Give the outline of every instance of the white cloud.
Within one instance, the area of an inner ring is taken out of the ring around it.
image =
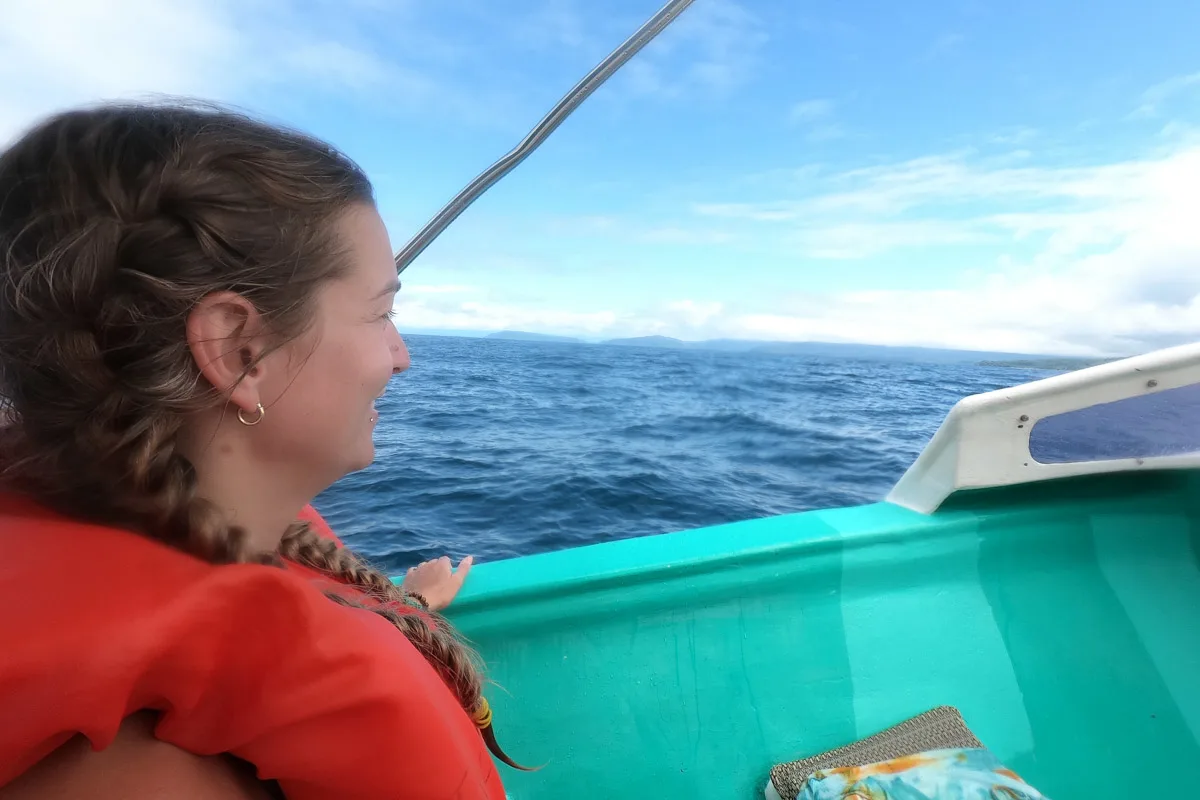
[[[791,222],[866,214],[871,220],[931,209],[940,213],[952,206],[961,208],[980,201],[1016,209],[1027,208],[1030,203],[1089,204],[1117,208],[1123,203],[1145,200],[1160,191],[1163,185],[1177,183],[1173,171],[1188,159],[1187,152],[1177,151],[1154,158],[1083,167],[1007,167],[1008,159],[988,161],[972,160],[967,152],[920,157],[901,162],[854,169],[823,177],[823,190],[796,198],[750,203],[699,202],[692,207],[698,215],[765,222]],[[810,174],[804,178],[804,183],[814,185],[818,178]]]
[[[831,114],[833,107],[832,101],[825,99],[812,99],[800,102],[792,106],[789,113],[789,120],[795,123],[808,122],[825,118]]]
[[[218,96],[228,94],[236,75],[228,57],[243,54],[236,18],[226,13],[231,10],[202,0],[180,0],[168,4],[151,0],[117,0],[102,4],[80,0],[18,0],[0,4],[0,141],[6,141],[46,113],[73,105],[103,99],[126,98],[151,93]]]
[[[1127,353],[1200,338],[1200,228],[1195,217],[1200,205],[1200,146],[1194,145],[1154,157],[1089,167],[990,169],[960,156],[934,157],[850,172],[833,178],[833,183],[852,183],[854,187],[797,200],[762,204],[714,204],[698,208],[699,213],[747,220],[766,231],[783,228],[780,238],[810,257],[864,258],[904,247],[936,248],[943,245],[988,244],[994,268],[949,289],[830,294],[801,313],[753,314],[727,321],[729,332],[752,337],[817,338],[1059,353]],[[1020,243],[1036,251],[1024,260],[1013,254]],[[1006,205],[1042,210],[997,211]]]
[[[1184,92],[1200,87],[1200,71],[1189,74],[1176,76],[1163,81],[1149,88],[1143,93],[1139,107],[1133,113],[1133,117],[1151,117],[1156,116],[1167,101]]]
[[[699,328],[719,318],[724,309],[724,304],[717,302],[699,302],[689,299],[673,301],[666,304],[666,310],[688,326],[694,328]]]
[[[621,221],[618,217],[610,215],[593,214],[564,217],[555,216],[547,218],[544,223],[547,232],[557,235],[581,235],[604,234],[617,230],[621,226]]]
[[[573,49],[592,44],[587,34],[587,27],[578,7],[570,0],[547,0],[515,29],[515,34],[520,40],[538,47],[543,47],[548,44]]]
[[[992,143],[1006,145],[1020,145],[1025,144],[1037,137],[1038,133],[1037,129],[1027,126],[1016,126],[1001,131],[991,136],[988,140]]]
[[[404,295],[436,295],[469,293],[478,290],[472,286],[453,284],[411,284],[405,283],[402,290]],[[398,304],[402,296],[398,295]]]
[[[377,106],[451,115],[492,125],[500,115],[495,102],[476,96],[413,63],[414,54],[440,62],[436,38],[421,30],[403,2],[382,8],[372,0],[354,0],[361,14],[348,14],[345,7],[324,1],[299,7],[276,0],[111,0],[11,0],[0,5],[0,142],[6,142],[45,115],[67,108],[108,100],[185,96],[253,107],[267,89],[293,88],[311,92],[368,94]],[[368,41],[383,12],[387,12],[389,46],[397,36],[415,44],[376,52]]]
[[[828,141],[841,138],[845,134],[842,128],[834,119],[834,103],[827,99],[810,99],[794,104],[789,111],[788,118],[789,124],[804,128],[806,132],[806,139],[811,142]]]
[[[673,98],[701,94],[726,93],[745,83],[752,75],[759,62],[759,53],[767,38],[762,21],[744,6],[732,0],[707,0],[692,5],[658,37],[622,69],[613,81],[636,94]]]
[[[1086,258],[1057,273],[991,273],[959,289],[831,293],[820,308],[800,314],[758,314],[730,320],[730,327],[745,336],[793,339],[826,339],[1057,354],[1124,354],[1200,338],[1200,280],[1173,265],[1152,277],[1129,266],[1130,262],[1147,266],[1155,260],[1157,247],[1148,252],[1144,242],[1135,242],[1105,255]],[[1175,253],[1194,268],[1200,261],[1200,250],[1193,242]]]
[[[501,302],[447,299],[443,296],[406,296],[403,291],[396,302],[397,324],[403,329],[499,331],[516,329],[540,332],[579,334],[599,334],[615,329],[622,318],[617,312],[610,310],[578,311],[525,307]]]
[[[397,322],[403,330],[458,330],[491,331],[512,329],[598,338],[659,334],[698,338],[720,325],[726,309],[724,303],[689,299],[674,300],[659,304],[640,313],[608,309],[590,310],[561,310],[488,299],[462,299],[439,292],[408,296],[407,286],[396,301]]]
[[[1200,205],[1200,144],[1192,143],[1147,158],[1089,166],[1013,168],[961,154],[936,156],[833,174],[807,173],[806,183],[818,182],[826,191],[795,198],[753,203],[713,203],[697,207],[698,223],[655,230],[663,240],[730,247],[729,265],[744,264],[747,241],[779,258],[841,260],[837,269],[853,268],[848,262],[913,264],[912,253],[938,253],[945,248],[971,248],[972,262],[957,270],[955,284],[937,289],[920,287],[920,267],[914,267],[912,290],[812,292],[788,299],[779,291],[774,302],[754,309],[706,300],[679,300],[637,313],[564,314],[548,320],[543,312],[509,306],[484,314],[481,306],[469,309],[477,321],[495,317],[492,326],[555,324],[548,332],[592,331],[614,336],[660,333],[694,339],[719,337],[844,341],[1061,354],[1124,354],[1200,339],[1200,227],[1194,218]],[[645,241],[646,229],[607,220],[607,233]],[[473,327],[438,317],[436,327]],[[721,219],[728,230],[714,230],[714,219]]]
[[[692,210],[697,214],[703,216],[720,217],[737,220],[745,220],[761,222],[772,222],[793,220],[802,214],[796,203],[787,201],[771,202],[743,203],[721,203],[705,202],[692,204]]]
[[[919,158],[896,164],[851,170],[836,178],[837,182],[853,188],[827,193],[800,207],[806,211],[858,211],[882,213],[898,213],[920,205],[941,201],[1000,200],[1023,203],[1035,199],[1082,200],[1115,200],[1129,195],[1129,182],[1143,179],[1147,167],[1144,162],[1129,162],[1083,168],[992,167],[972,163],[964,153]]]
[[[387,85],[395,80],[399,71],[395,66],[387,63],[371,52],[339,41],[312,41],[298,37],[298,41],[281,54],[278,65],[286,68],[285,79],[293,80],[300,72],[307,80],[318,82],[327,87],[351,87],[364,90]],[[434,90],[429,79],[415,79],[410,75],[407,81],[409,89],[424,93]]]
[[[665,226],[647,230],[637,235],[639,240],[647,243],[692,246],[723,244],[733,241],[735,237],[727,231],[712,229],[700,229],[675,226]]]
[[[1194,238],[1165,242],[1149,231],[1108,253],[1082,258],[1055,272],[1017,271],[1013,273],[995,272],[955,289],[833,293],[818,307],[807,307],[804,312],[748,315],[728,321],[728,329],[735,334],[755,338],[835,340],[1061,354],[1127,354],[1185,341],[1200,340],[1200,243]]]
[[[662,334],[688,339],[731,338],[801,341],[837,341],[1051,354],[1122,355],[1200,339],[1200,251],[1195,242],[1178,242],[1165,250],[1159,242],[1138,241],[1101,256],[1089,257],[1058,273],[1044,274],[1022,270],[988,273],[959,288],[931,290],[892,290],[815,293],[781,303],[775,310],[743,313],[715,301],[678,300],[638,313],[615,309],[589,310],[549,309],[483,301],[459,301],[442,294],[403,298],[398,304],[401,328],[491,331],[509,329],[598,337]],[[1158,266],[1152,276],[1128,268],[1129,262]]]
[[[960,50],[962,45],[966,42],[966,37],[961,34],[952,32],[944,34],[937,38],[917,61],[927,62],[952,54]]]
[[[1001,240],[997,234],[986,230],[981,226],[968,225],[942,220],[924,220],[901,222],[854,222],[801,228],[782,237],[782,241],[795,248],[795,252],[814,258],[843,260],[864,258],[902,248],[925,248],[949,245],[995,243]]]

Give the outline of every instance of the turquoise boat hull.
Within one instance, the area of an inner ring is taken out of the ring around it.
[[[499,766],[513,800],[576,798],[762,798],[770,766],[850,743],[938,705],[956,705],[979,738],[1013,769],[1052,798],[1180,797],[1188,769],[1200,762],[1200,471],[1171,470],[1089,476],[954,494],[932,515],[886,503],[783,516],[585,547],[478,566],[449,615],[486,659],[497,735],[511,757],[542,770],[526,774]]]

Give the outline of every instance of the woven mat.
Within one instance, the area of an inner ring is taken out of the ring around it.
[[[805,782],[818,769],[866,765],[932,750],[956,748],[981,748],[982,745],[966,726],[958,710],[948,705],[934,709],[872,736],[837,749],[804,759],[777,765],[770,771],[771,780],[782,800],[796,800]]]

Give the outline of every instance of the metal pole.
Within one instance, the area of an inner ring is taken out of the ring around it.
[[[572,88],[559,102],[516,147],[475,178],[433,217],[394,257],[398,274],[404,271],[466,208],[529,155],[591,94],[687,8],[694,0],[670,0],[662,9]]]

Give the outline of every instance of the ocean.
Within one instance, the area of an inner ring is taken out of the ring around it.
[[[473,555],[480,562],[760,517],[881,500],[922,449],[955,402],[968,395],[1023,383],[1051,374],[1043,371],[988,366],[631,347],[408,335],[412,369],[394,379],[379,405],[375,464],[342,480],[318,497],[314,504],[352,548],[392,573],[431,557]]]

